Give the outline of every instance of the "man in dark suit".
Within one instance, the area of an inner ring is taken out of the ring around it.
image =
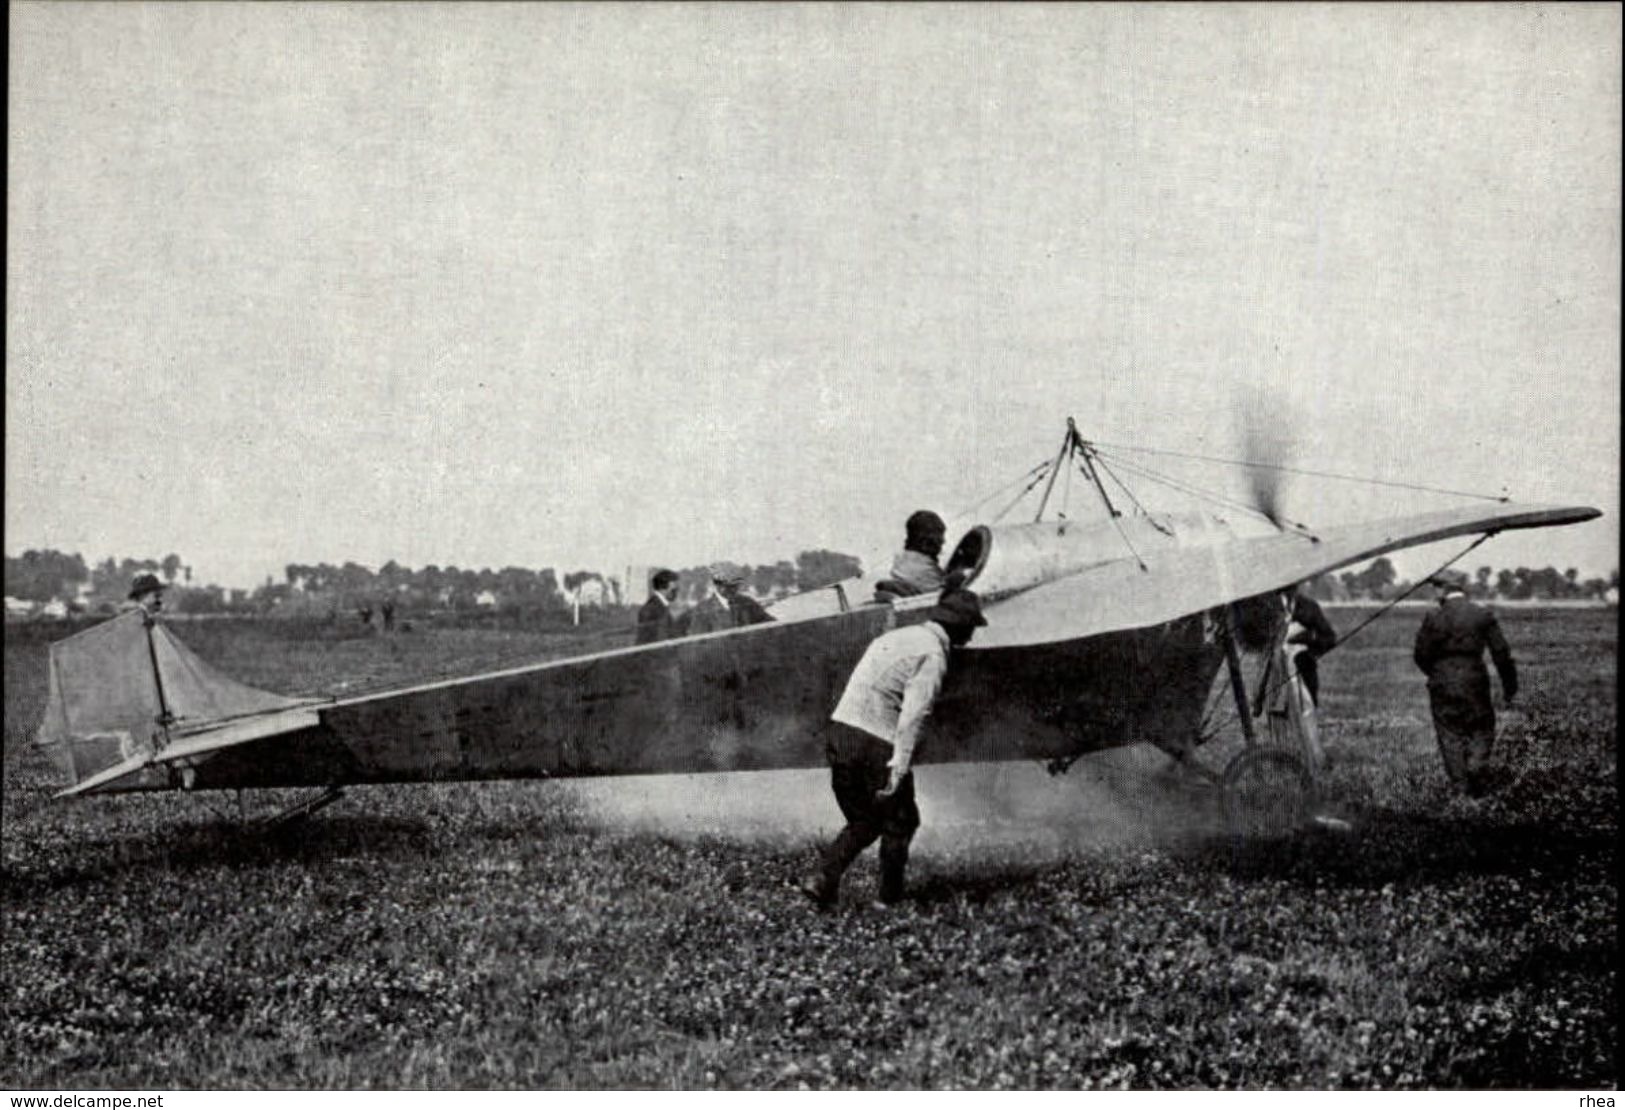
[[[729,564],[717,564],[711,568],[712,592],[690,611],[687,633],[696,635],[773,621],[773,616],[743,590],[744,576]]]
[[[1321,607],[1308,593],[1307,583],[1300,583],[1292,590],[1287,645],[1301,647],[1302,651],[1288,653],[1295,655],[1296,666],[1313,703],[1318,707],[1318,659],[1337,644],[1337,635]]]
[[[1505,704],[1510,706],[1517,693],[1518,679],[1512,655],[1493,612],[1469,601],[1465,594],[1465,578],[1438,576],[1431,582],[1439,591],[1439,607],[1426,617],[1416,636],[1413,652],[1414,663],[1426,674],[1435,731],[1446,772],[1453,785],[1474,797],[1486,792],[1487,765],[1495,734],[1496,719],[1488,673],[1482,658],[1487,648],[1498,674]]]
[[[159,612],[162,608],[165,585],[155,574],[144,573],[135,576],[132,582],[132,587],[128,595],[128,609],[140,608],[146,612],[149,617]]]
[[[681,627],[672,610],[677,590],[679,575],[670,569],[660,569],[655,572],[650,581],[650,596],[637,613],[636,644],[644,644],[678,637],[682,634]]]

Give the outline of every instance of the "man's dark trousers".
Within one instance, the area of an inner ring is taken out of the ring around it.
[[[876,797],[888,782],[891,745],[865,732],[838,722],[830,722],[825,733],[826,756],[832,769],[832,788],[847,823],[823,855],[820,879],[823,899],[833,902],[846,868],[875,840],[880,839],[880,900],[892,903],[901,898],[910,842],[920,823],[912,772],[904,776],[895,792],[887,798]]]

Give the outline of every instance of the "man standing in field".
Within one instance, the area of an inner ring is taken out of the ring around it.
[[[695,635],[773,621],[773,617],[758,603],[743,591],[744,578],[741,573],[723,564],[719,564],[712,568],[713,591],[690,612],[687,632]]]
[[[1337,644],[1337,635],[1321,607],[1308,593],[1308,582],[1301,582],[1293,588],[1289,596],[1288,654],[1295,659],[1296,668],[1314,704],[1318,708],[1318,659]],[[1300,651],[1292,652],[1290,647],[1301,647]]]
[[[650,596],[638,611],[635,643],[640,645],[675,638],[681,635],[681,628],[672,610],[678,587],[679,575],[670,569],[660,569],[655,572],[650,581]]]
[[[143,573],[135,576],[128,597],[127,611],[140,609],[150,618],[156,615],[162,608],[165,585],[155,574]]]
[[[924,622],[886,632],[870,644],[851,675],[825,732],[826,755],[832,769],[832,789],[847,824],[824,852],[818,872],[801,883],[801,891],[822,907],[834,904],[846,868],[871,844],[880,839],[880,902],[891,904],[901,899],[910,842],[920,822],[911,767],[920,732],[935,702],[947,670],[950,648],[968,644],[976,628],[986,624],[977,595],[968,590],[949,590],[925,614]]]
[[[1488,673],[1482,657],[1487,647],[1498,674],[1505,704],[1510,707],[1517,693],[1518,681],[1514,661],[1494,613],[1467,600],[1463,579],[1439,576],[1431,583],[1440,591],[1439,607],[1427,616],[1416,636],[1413,653],[1415,664],[1426,674],[1435,731],[1446,773],[1452,784],[1474,798],[1485,792],[1488,759],[1494,742],[1496,720]]]

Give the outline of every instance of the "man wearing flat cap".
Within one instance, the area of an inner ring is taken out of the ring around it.
[[[841,879],[849,865],[873,842],[880,840],[880,902],[891,904],[902,898],[910,842],[921,821],[915,799],[912,763],[920,736],[947,673],[950,649],[968,644],[976,628],[986,624],[977,596],[967,589],[947,590],[919,623],[891,630],[873,640],[854,669],[825,732],[826,756],[832,768],[832,789],[847,824],[823,853],[819,870],[801,884],[800,890],[819,905],[832,905],[838,898]]]
[[[712,591],[689,614],[687,632],[695,635],[767,622],[774,619],[760,604],[743,592],[744,577],[740,572],[723,563],[711,567]]]
[[[1428,614],[1416,636],[1413,652],[1414,663],[1427,675],[1429,696],[1436,736],[1446,773],[1454,787],[1476,797],[1487,790],[1488,761],[1495,735],[1496,720],[1488,673],[1482,657],[1487,648],[1498,674],[1505,703],[1510,707],[1518,690],[1516,666],[1494,614],[1465,597],[1465,578],[1441,574],[1430,581],[1439,594],[1439,608]]]

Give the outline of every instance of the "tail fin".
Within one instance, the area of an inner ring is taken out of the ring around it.
[[[149,624],[146,615],[137,609],[51,645],[47,707],[35,739],[55,763],[65,785],[74,786],[117,765],[155,755],[168,741],[171,729],[287,708],[300,702],[235,682],[213,671],[160,624]],[[125,789],[160,788],[168,783],[167,769],[148,766],[133,770],[119,785]]]

